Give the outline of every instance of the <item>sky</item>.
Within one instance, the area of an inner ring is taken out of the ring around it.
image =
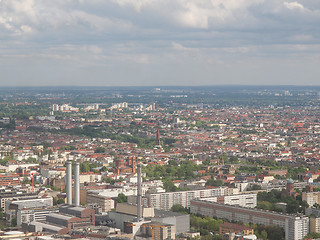
[[[218,85],[320,85],[320,0],[314,0],[181,0],[0,0],[0,86],[113,86]]]

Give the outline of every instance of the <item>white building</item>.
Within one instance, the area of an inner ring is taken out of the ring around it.
[[[25,208],[17,210],[17,225],[19,226],[23,224],[24,223],[30,223],[34,221],[44,221],[46,220],[46,216],[52,213],[58,213],[60,209],[56,208],[42,208],[36,207],[38,208],[31,208],[25,209]]]
[[[148,200],[148,207],[153,207],[157,209],[168,211],[170,210],[172,206],[176,204],[180,204],[184,207],[190,208],[190,202],[192,199],[201,198],[230,195],[237,194],[240,192],[236,189],[225,187],[218,187],[220,188],[206,189],[187,191],[169,192],[149,194],[151,193],[146,193],[146,197]]]
[[[203,200],[210,202],[218,202],[224,204],[242,206],[240,207],[255,208],[257,205],[257,194],[253,193],[248,193],[250,194],[238,194],[234,195],[222,196],[207,198],[203,198]]]
[[[266,225],[276,225],[284,229],[285,233],[285,240],[302,240],[309,232],[309,218],[305,216],[285,214],[269,211],[258,209],[235,206],[213,202],[206,201],[201,199],[196,199],[191,201],[190,212],[194,214],[199,214],[201,215],[226,219],[230,221],[239,221],[245,223],[252,223]]]

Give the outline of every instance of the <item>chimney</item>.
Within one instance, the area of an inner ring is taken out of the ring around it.
[[[137,219],[138,221],[142,221],[143,220],[142,213],[142,187],[141,170],[141,164],[138,164],[137,167],[137,199]]]
[[[79,162],[77,162],[75,163],[74,174],[74,200],[75,206],[80,206],[80,166]]]
[[[67,161],[66,165],[67,169],[66,178],[66,185],[67,199],[67,203],[68,205],[72,205],[72,163],[71,161]]]

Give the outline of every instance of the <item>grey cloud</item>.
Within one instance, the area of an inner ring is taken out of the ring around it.
[[[73,83],[70,79],[73,73],[82,83],[88,75],[85,71],[94,72],[95,85],[104,83],[105,77],[117,79],[121,84],[126,82],[125,76],[133,76],[136,70],[135,84],[146,83],[152,79],[160,79],[160,74],[169,79],[167,83],[172,83],[174,79],[182,78],[192,82],[192,76],[199,75],[207,85],[225,77],[233,82],[236,76],[253,66],[252,74],[246,73],[247,83],[261,73],[263,64],[285,76],[285,72],[279,69],[282,61],[285,70],[298,71],[297,63],[292,63],[290,58],[299,57],[301,66],[306,61],[310,61],[310,66],[315,66],[319,62],[320,4],[319,0],[254,0],[93,0],[0,0],[0,70],[6,78],[17,79],[21,76],[28,76],[29,82],[40,83],[33,77],[39,72],[52,82],[54,78],[63,78]],[[230,71],[229,66],[235,68],[235,77],[230,73],[224,75],[223,71]],[[15,66],[26,74],[9,72]],[[316,73],[318,68],[310,72]],[[214,79],[209,75],[217,75]],[[183,80],[175,80],[178,84]]]

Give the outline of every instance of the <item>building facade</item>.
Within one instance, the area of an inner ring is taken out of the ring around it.
[[[306,216],[301,216],[285,214],[269,211],[259,209],[247,208],[217,203],[197,199],[199,200],[192,200],[191,203],[190,212],[194,214],[198,214],[211,217],[224,218],[230,221],[237,221],[245,223],[252,223],[266,225],[276,225],[284,229],[285,233],[285,240],[302,240],[309,232],[309,218]]]
[[[188,191],[168,192],[160,193],[156,193],[152,194],[148,193],[146,195],[148,207],[152,207],[156,209],[162,210],[169,211],[173,205],[178,204],[188,208],[190,207],[190,202],[192,199],[201,198],[213,197],[220,196],[233,195],[235,192],[238,193],[238,189],[234,189],[226,187],[218,187],[220,188],[206,189]]]
[[[203,200],[210,202],[215,202],[223,204],[233,205],[242,206],[240,207],[255,208],[257,205],[257,194],[253,193],[248,193],[250,194],[240,194],[232,195],[222,196],[207,198],[203,198]]]
[[[320,202],[320,192],[303,192],[302,195],[302,200],[306,201],[309,205],[309,207],[312,207],[315,203],[319,204]]]
[[[87,203],[90,204],[96,203],[100,205],[101,207],[102,212],[108,212],[115,207],[114,205],[114,201],[109,197],[102,196],[98,194],[90,193],[88,193],[87,196]]]
[[[310,232],[313,232],[320,233],[320,218],[318,217],[310,217]]]
[[[24,223],[30,223],[34,221],[44,221],[46,220],[46,216],[52,213],[56,213],[60,210],[57,208],[55,208],[51,207],[53,208],[49,208],[25,209],[18,209],[17,212],[17,225],[19,226],[23,224]]]

